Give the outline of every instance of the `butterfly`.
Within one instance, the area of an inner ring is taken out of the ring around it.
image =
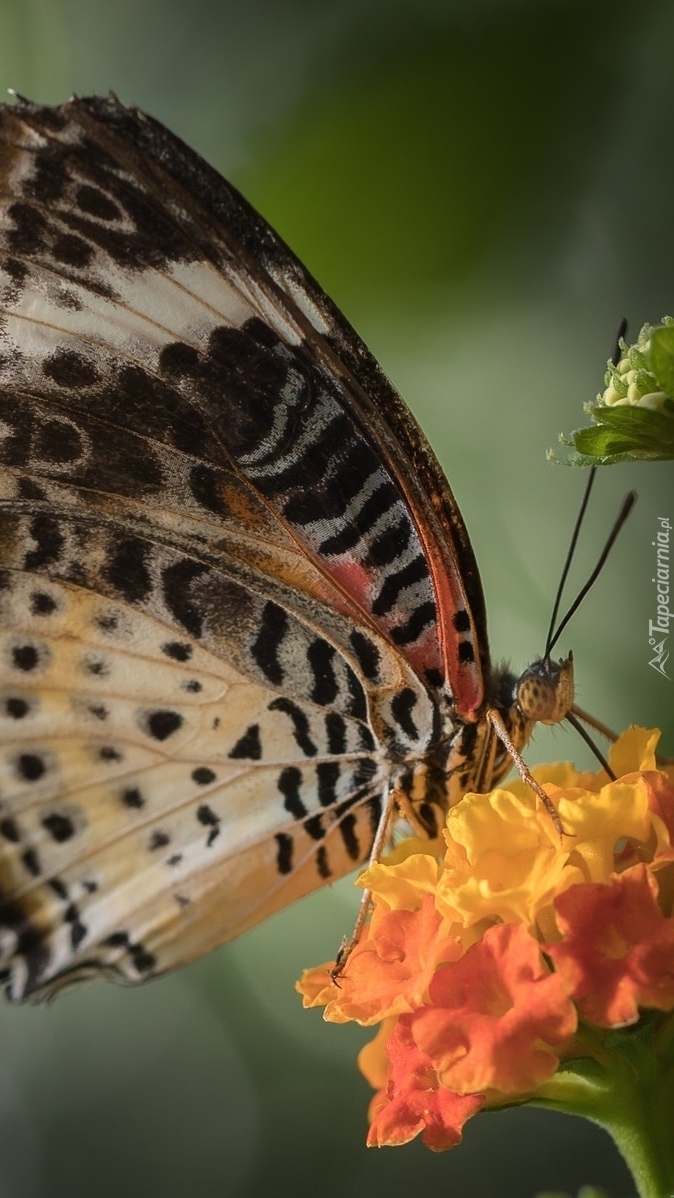
[[[15,1001],[48,997],[92,977],[135,983],[187,963],[367,860],[392,807],[408,816],[416,830],[436,837],[448,807],[468,790],[486,790],[501,777],[558,690],[558,664],[539,663],[517,689],[515,676],[491,666],[479,572],[462,518],[437,460],[406,406],[350,326],[276,234],[228,183],[158,122],[110,96],[41,107],[22,99],[0,110],[0,965],[8,996]]]

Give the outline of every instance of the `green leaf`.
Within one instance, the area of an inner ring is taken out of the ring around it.
[[[669,325],[653,328],[650,339],[650,349],[648,354],[650,369],[657,379],[661,389],[670,397],[674,396],[674,326]]]
[[[577,452],[566,459],[566,464],[577,465],[604,465],[627,461],[661,461],[674,459],[674,420],[671,415],[636,406],[624,405],[609,407],[601,405],[589,409],[589,413],[597,423],[593,426],[576,430],[567,438],[563,438],[563,443],[572,446]],[[674,334],[674,328],[661,331]]]

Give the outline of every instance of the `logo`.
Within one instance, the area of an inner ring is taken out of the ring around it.
[[[656,534],[656,540],[652,543],[656,550],[656,575],[652,580],[656,585],[656,619],[649,620],[649,645],[655,654],[647,664],[665,677],[672,680],[665,668],[670,653],[666,646],[670,630],[669,623],[674,615],[669,609],[670,595],[670,569],[669,564],[671,523],[668,517],[658,517],[659,528]]]

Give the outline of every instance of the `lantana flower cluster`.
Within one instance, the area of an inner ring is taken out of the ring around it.
[[[420,1135],[427,1146],[438,1151],[457,1144],[467,1119],[483,1109],[554,1097],[567,1063],[590,1054],[609,1029],[633,1028],[646,1012],[669,1013],[674,1010],[674,785],[654,761],[658,733],[632,728],[618,740],[610,757],[616,782],[603,773],[579,773],[568,765],[541,766],[533,771],[558,812],[561,834],[531,789],[519,780],[486,794],[468,794],[448,813],[442,856],[437,857],[412,840],[360,875],[359,884],[373,892],[370,923],[335,981],[330,963],[307,972],[298,986],[307,1006],[325,1006],[325,1019],[379,1027],[376,1038],[360,1052],[359,1067],[377,1091],[370,1108],[369,1146],[398,1145]]]

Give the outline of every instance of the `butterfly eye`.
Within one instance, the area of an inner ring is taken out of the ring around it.
[[[555,663],[546,658],[534,663],[521,675],[516,687],[516,701],[523,715],[529,720],[549,724],[554,724],[564,719],[573,705],[574,689],[573,658],[571,654],[566,658]]]

